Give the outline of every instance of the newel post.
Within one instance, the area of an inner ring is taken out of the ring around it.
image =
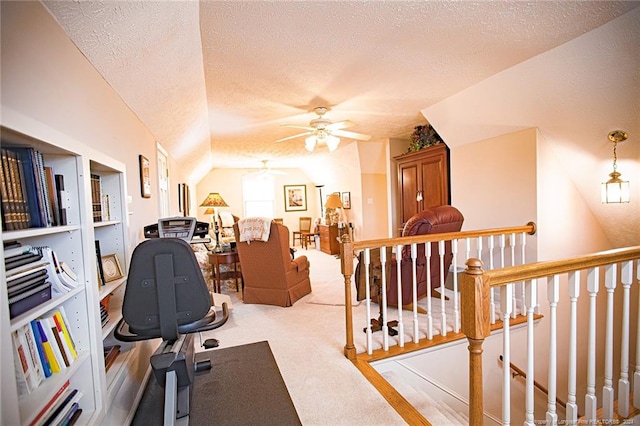
[[[340,254],[341,272],[344,276],[345,296],[345,309],[346,331],[346,343],[344,349],[344,354],[348,359],[353,360],[356,358],[356,352],[354,343],[353,326],[353,320],[351,298],[351,277],[354,271],[354,263],[353,242],[348,234],[341,235]]]
[[[490,288],[487,278],[483,275],[482,260],[471,258],[466,262],[467,268],[461,278],[461,327],[469,342],[469,425],[483,425],[483,398],[482,347],[484,339],[490,335]]]

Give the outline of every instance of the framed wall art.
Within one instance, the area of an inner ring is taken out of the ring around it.
[[[110,282],[123,277],[124,276],[116,254],[110,254],[101,257],[102,268],[104,275],[104,282]]]
[[[285,211],[307,211],[307,206],[306,185],[285,185],[284,189]]]
[[[342,192],[341,199],[343,206],[344,209],[351,209],[351,203],[350,196],[350,192]]]
[[[140,178],[141,188],[141,196],[144,198],[151,198],[151,188],[150,167],[150,163],[148,159],[143,155],[139,155]]]

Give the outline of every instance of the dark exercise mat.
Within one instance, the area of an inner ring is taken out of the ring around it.
[[[273,426],[301,425],[301,423],[267,341],[234,347],[204,351],[196,354],[196,361],[210,358],[212,369],[196,373],[191,403],[189,425],[248,425]],[[148,383],[132,424],[151,425],[162,424],[164,389],[159,386],[152,375]]]

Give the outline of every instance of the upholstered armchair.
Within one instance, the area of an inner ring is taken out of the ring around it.
[[[455,232],[460,231],[464,220],[463,216],[459,210],[449,205],[442,205],[429,208],[412,216],[404,225],[402,236],[408,236]],[[400,258],[402,286],[402,305],[412,303],[412,263],[410,246],[404,246]],[[398,304],[396,254],[395,256],[388,247],[386,275],[387,304]],[[425,251],[425,244],[417,244],[416,270],[417,292],[418,298],[425,297],[427,290],[427,273]],[[440,285],[440,261],[437,242],[432,242],[431,247],[430,269],[432,296],[440,297],[440,293],[433,291]],[[365,275],[362,269],[362,254],[361,252],[355,274],[355,282],[358,293],[358,300],[365,299]],[[380,281],[379,250],[372,250],[371,257],[370,276],[374,278],[374,285],[378,286]],[[451,243],[445,242],[444,270],[445,278],[452,260]],[[372,299],[377,302],[376,291],[371,290]]]
[[[289,245],[290,237],[289,229],[285,226],[272,221],[269,228],[269,236],[267,241],[256,240],[250,241],[241,241],[239,227],[239,223],[234,224],[235,239],[244,281],[244,303],[268,304],[282,306],[290,306],[298,300],[311,292],[309,273],[310,264],[306,256],[300,256],[292,259]]]

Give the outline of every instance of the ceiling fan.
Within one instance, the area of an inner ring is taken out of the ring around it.
[[[283,175],[287,174],[286,172],[278,170],[272,169],[268,164],[268,160],[261,160],[262,164],[263,164],[261,168],[257,170],[250,173],[250,174],[271,175]]]
[[[326,144],[330,151],[334,151],[338,146],[340,142],[339,137],[365,141],[369,140],[372,136],[359,133],[342,130],[355,124],[350,121],[346,120],[334,123],[323,117],[328,110],[328,107],[317,107],[313,110],[318,116],[318,118],[311,120],[308,126],[291,125],[285,124],[284,127],[303,129],[307,131],[277,140],[276,142],[281,142],[300,137],[307,136],[305,140],[305,148],[309,151],[313,151],[316,146],[320,144]]]

